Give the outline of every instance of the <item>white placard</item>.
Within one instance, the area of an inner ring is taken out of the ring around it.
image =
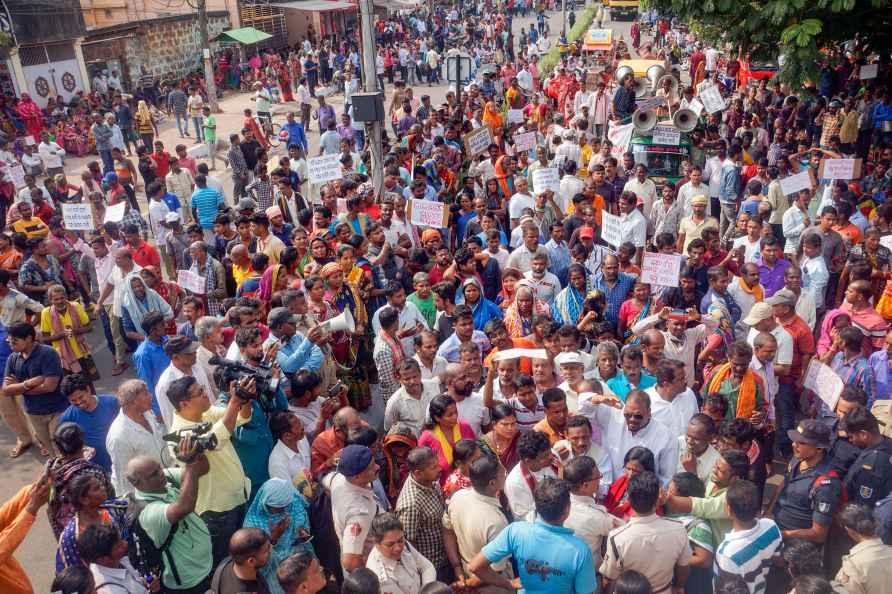
[[[544,359],[548,358],[547,350],[543,349],[513,348],[502,351],[498,351],[492,358],[493,362],[524,357],[532,359]]]
[[[815,359],[812,359],[807,369],[804,383],[804,387],[815,392],[818,396],[828,407],[832,411],[834,410],[841,392],[844,387],[844,383],[838,374],[826,365]]]
[[[123,218],[126,212],[127,203],[126,201],[122,201],[114,205],[107,207],[103,223],[114,222],[120,222]]]
[[[602,223],[601,236],[604,241],[618,249],[620,244],[622,243],[620,222],[620,218],[605,211],[602,211]]]
[[[710,85],[703,88],[698,94],[698,96],[706,111],[710,114],[723,110],[726,106],[725,101],[718,89],[714,85]]]
[[[515,123],[523,123],[525,119],[523,113],[523,109],[509,109],[507,113],[507,122],[509,125]]]
[[[704,107],[701,101],[695,97],[688,103],[687,108],[694,112],[698,118],[703,111]]]
[[[188,270],[179,270],[177,276],[177,284],[190,292],[198,294],[204,294],[206,285],[204,278],[199,275]]]
[[[24,141],[26,145],[30,146],[34,146],[37,144],[35,139],[33,135],[28,135],[24,137]]]
[[[827,159],[822,162],[823,168],[823,178],[835,180],[848,180],[855,179],[855,169],[856,159]]]
[[[861,80],[865,80],[872,79],[876,78],[878,74],[878,64],[871,64],[867,65],[860,66],[859,76]]]
[[[448,213],[448,209],[444,203],[428,200],[411,198],[410,201],[410,223],[417,225],[439,228],[444,227],[444,220]]]
[[[88,204],[75,204],[63,203],[62,207],[64,226],[66,230],[78,231],[82,230],[87,231],[97,228],[93,221],[91,206]]]
[[[470,132],[464,136],[464,141],[467,151],[472,158],[487,151],[492,141],[492,136],[490,130],[487,126],[483,126]]]
[[[310,183],[322,183],[343,178],[339,152],[332,154],[309,158],[307,162],[308,170],[308,175]]]
[[[546,190],[550,189],[557,194],[560,190],[560,181],[558,169],[553,166],[548,168],[541,168],[534,171],[532,175],[533,189],[534,194],[538,195]]]
[[[611,151],[611,155],[620,160],[623,154],[627,151],[631,140],[634,129],[634,124],[631,123],[619,126],[610,125],[607,135],[612,144]]]
[[[788,195],[793,194],[803,189],[811,189],[811,179],[808,170],[804,170],[796,174],[780,179],[780,187],[784,195]]]
[[[347,198],[336,198],[336,204],[337,214],[345,214],[348,212],[347,203]]]
[[[645,252],[643,256],[641,280],[646,283],[663,286],[674,287],[679,287],[679,275],[680,267],[683,256],[672,254],[663,254],[659,253]]]
[[[537,143],[537,133],[533,131],[520,134],[516,134],[514,137],[514,148],[517,153],[528,151],[535,147]]]
[[[16,188],[22,188],[26,186],[25,179],[24,181],[25,174],[24,167],[20,164],[15,164],[9,168],[10,177],[12,181]]]
[[[891,250],[892,250],[892,235],[888,235],[880,238],[880,244],[881,245]]]
[[[657,108],[666,104],[666,98],[661,96],[655,97],[648,98],[636,103],[636,108],[639,110],[645,111]]]
[[[680,143],[680,136],[681,132],[676,128],[670,126],[658,125],[653,129],[652,140],[653,144],[659,145],[678,146]]]

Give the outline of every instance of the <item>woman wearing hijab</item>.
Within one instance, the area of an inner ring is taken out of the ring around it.
[[[585,267],[578,263],[572,263],[568,268],[568,285],[556,295],[551,307],[552,316],[557,323],[564,324],[576,325],[582,312],[586,294],[587,273]]]
[[[264,578],[271,594],[284,594],[275,573],[279,564],[293,554],[305,550],[313,553],[313,548],[310,542],[310,524],[304,499],[290,483],[280,478],[271,478],[260,487],[246,515],[243,527],[260,529],[268,534],[272,545],[269,561],[261,568],[260,573]]]
[[[484,327],[489,320],[494,319],[502,319],[503,315],[501,310],[491,301],[485,298],[483,294],[482,286],[477,278],[473,277],[469,277],[462,283],[461,290],[461,294],[457,296],[457,304],[463,303],[469,306],[473,313],[475,330],[483,331]]]
[[[487,126],[494,135],[498,134],[502,131],[503,123],[502,116],[497,110],[494,101],[488,101],[484,106],[483,119],[483,124]]]
[[[507,200],[515,194],[514,183],[514,176],[513,169],[510,164],[511,162],[511,156],[503,155],[497,159],[494,168],[495,174],[501,196],[503,199]]]
[[[166,321],[173,318],[173,311],[168,303],[155,291],[149,288],[138,272],[132,272],[124,280],[124,296],[122,304],[122,327],[127,339],[140,341],[145,337],[141,324],[146,315],[152,311],[160,312]]]

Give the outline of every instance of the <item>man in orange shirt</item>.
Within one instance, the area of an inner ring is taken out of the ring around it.
[[[46,476],[42,476],[36,483],[24,487],[0,508],[0,592],[7,594],[34,594],[34,590],[25,571],[13,555],[18,546],[22,543],[36,519],[36,515],[49,499],[50,485]]]
[[[562,390],[558,388],[551,388],[544,391],[542,395],[542,400],[545,411],[545,418],[534,425],[533,430],[545,433],[549,438],[552,447],[559,441],[566,439],[566,428],[568,416],[568,409],[566,401],[566,396]]]

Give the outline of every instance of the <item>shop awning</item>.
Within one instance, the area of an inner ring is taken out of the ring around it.
[[[357,10],[357,5],[351,2],[336,0],[299,0],[297,1],[287,2],[279,4],[275,4],[276,7],[288,10],[293,10],[315,12],[326,12],[348,10]]]
[[[262,42],[272,38],[272,35],[266,33],[252,27],[244,27],[242,28],[229,30],[223,32],[213,39],[214,41],[221,42],[239,43],[245,45],[250,45]]]

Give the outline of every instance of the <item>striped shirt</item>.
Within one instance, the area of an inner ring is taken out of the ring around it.
[[[715,582],[717,586],[726,573],[741,576],[748,585],[750,594],[759,594],[765,591],[767,575],[772,562],[772,558],[782,544],[781,534],[777,524],[772,520],[763,518],[757,520],[756,525],[748,530],[729,532],[715,553],[714,566]]]
[[[226,203],[223,197],[218,191],[208,187],[202,188],[197,187],[192,194],[191,199],[192,208],[195,209],[200,224],[203,229],[212,229],[214,219],[219,212],[218,206]]]

